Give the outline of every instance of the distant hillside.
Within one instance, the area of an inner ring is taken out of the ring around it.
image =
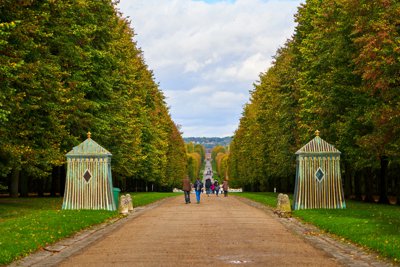
[[[196,144],[200,144],[204,146],[206,149],[210,149],[218,145],[224,146],[228,146],[230,144],[232,137],[187,137],[185,138],[183,138],[186,143],[192,142]]]

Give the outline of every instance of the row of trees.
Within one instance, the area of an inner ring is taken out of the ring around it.
[[[215,176],[221,180],[223,180],[228,177],[227,168],[229,153],[228,148],[222,145],[218,145],[214,147],[213,147],[211,151],[211,154],[213,169],[217,170],[216,171]]]
[[[194,142],[188,142],[190,143],[186,143],[187,163],[188,175],[191,181],[193,181],[201,175],[200,172],[204,162],[205,158],[205,148],[203,145],[197,144],[192,143]]]
[[[145,64],[142,53],[133,40],[134,34],[129,22],[120,15],[112,0],[65,1],[1,0],[0,6],[0,183],[9,187],[13,196],[17,196],[19,191],[25,196],[29,189],[41,193],[51,187],[53,193],[63,190],[65,155],[73,147],[85,139],[88,131],[92,132],[92,138],[113,154],[112,167],[114,182],[125,190],[142,190],[150,183],[154,189],[168,188],[178,185],[187,172],[187,158],[184,143],[178,128],[171,119],[162,94],[154,80],[153,74]]]
[[[294,36],[276,53],[272,67],[261,75],[252,92],[250,103],[245,106],[241,120],[232,142],[229,163],[230,176],[236,179],[245,188],[255,190],[271,190],[275,187],[282,191],[292,191],[295,174],[295,152],[313,138],[315,129],[320,129],[322,138],[335,145],[342,153],[341,161],[346,195],[360,198],[365,195],[368,201],[376,194],[381,194],[381,201],[385,202],[388,194],[400,196],[400,13],[400,2],[381,0],[375,1],[351,0],[328,1],[309,0],[299,8],[295,17],[297,24]]]

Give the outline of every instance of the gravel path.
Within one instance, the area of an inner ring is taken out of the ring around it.
[[[225,266],[242,264],[256,266],[337,266],[334,260],[305,242],[305,241],[289,232],[283,225],[261,210],[247,205],[233,197],[207,197],[204,193],[200,204],[184,204],[183,197],[174,198],[157,208],[152,209],[136,219],[128,222],[121,228],[77,255],[66,260],[61,266],[183,266]]]
[[[294,266],[389,266],[374,260],[374,256],[368,255],[362,251],[317,234],[309,234],[311,230],[292,220],[280,219],[269,210],[253,202],[232,196],[226,197],[207,196],[202,194],[201,204],[184,204],[183,193],[182,196],[165,200],[155,205],[136,211],[127,218],[88,234],[83,237],[75,236],[76,242],[69,241],[57,245],[67,247],[59,251],[48,249],[49,255],[39,260],[26,260],[13,265],[20,266],[142,266]],[[191,194],[192,203],[195,197]]]

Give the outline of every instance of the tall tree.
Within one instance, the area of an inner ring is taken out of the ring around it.
[[[94,139],[113,153],[112,170],[117,180],[126,181],[138,180],[155,183],[160,186],[172,184],[167,176],[167,168],[172,168],[183,177],[186,170],[186,156],[181,152],[184,148],[183,143],[178,141],[180,135],[170,117],[163,95],[144,61],[142,53],[133,41],[134,34],[129,22],[121,16],[115,8],[115,4],[112,0],[64,1],[17,1],[5,0],[0,2],[0,34],[2,38],[0,44],[0,59],[1,63],[0,76],[0,149],[1,169],[3,174],[12,177],[11,187],[13,195],[18,195],[18,179],[23,169],[23,177],[30,176],[38,181],[56,172],[51,170],[65,163],[65,153],[84,139],[87,131],[91,130]],[[173,150],[177,152],[176,161],[169,161],[168,157]],[[178,164],[172,167],[169,163]]]

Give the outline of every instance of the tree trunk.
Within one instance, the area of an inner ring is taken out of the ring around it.
[[[20,197],[28,197],[29,189],[28,190],[29,177],[25,174],[27,173],[22,172],[21,174],[20,172],[20,180],[19,184],[20,188]]]
[[[66,165],[63,165],[59,167],[60,169],[60,196],[64,196],[65,189],[66,177]]]
[[[397,187],[396,191],[398,192],[396,192],[397,198],[397,205],[399,205],[400,207],[400,177],[397,177],[396,180],[397,185],[396,189]]]
[[[60,167],[56,166],[54,166],[52,170],[51,181],[51,188],[50,192],[52,197],[55,197],[57,193],[58,192],[59,192],[60,171]]]
[[[380,198],[379,203],[386,204],[390,203],[389,202],[388,200],[387,189],[388,185],[387,176],[388,159],[389,158],[385,156],[381,156],[380,161]]]
[[[281,183],[281,191],[285,193],[289,192],[288,191],[288,179],[286,178],[282,178],[280,179]]]
[[[18,196],[19,183],[20,171],[16,169],[13,169],[11,177],[10,192],[10,196],[14,198],[18,197],[19,195]]]
[[[348,168],[348,164],[345,164],[344,166],[345,170],[344,181],[344,187],[345,197],[348,198],[352,193],[351,183],[352,173],[349,167]]]
[[[361,183],[362,173],[360,171],[356,171],[354,177],[354,191],[356,200],[362,200]]]
[[[44,178],[39,178],[41,179],[37,179],[36,182],[37,186],[38,194],[39,197],[43,197],[44,195]]]
[[[371,168],[367,168],[363,170],[363,175],[365,180],[366,192],[366,199],[364,199],[368,202],[374,202],[373,193],[374,195],[373,188],[373,175],[372,170]]]

